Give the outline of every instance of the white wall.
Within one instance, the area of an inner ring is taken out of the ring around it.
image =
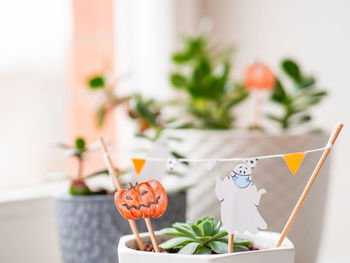
[[[0,190],[31,184],[42,183],[48,173],[61,168],[63,164],[59,157],[60,150],[54,147],[55,143],[64,137],[65,133],[67,95],[65,91],[67,68],[66,60],[71,38],[71,0],[58,1],[36,0],[30,1],[14,0],[12,1],[0,1],[0,89],[1,93],[0,100],[0,121],[1,125],[0,134],[1,141],[0,154],[1,161],[0,170]]]

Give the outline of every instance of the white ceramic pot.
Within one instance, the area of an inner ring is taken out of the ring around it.
[[[122,263],[172,263],[203,263],[207,262],[224,263],[293,263],[295,250],[293,245],[287,238],[280,248],[275,248],[279,235],[278,233],[268,232],[261,232],[256,235],[238,235],[241,237],[247,238],[252,241],[254,246],[259,249],[259,250],[229,254],[205,255],[184,255],[165,253],[161,253],[145,252],[136,250],[136,244],[133,235],[129,235],[121,237],[118,248],[119,262]],[[157,241],[160,243],[165,241],[173,237],[163,235],[156,231]],[[144,242],[151,242],[148,233],[144,233],[140,235]]]
[[[273,135],[244,131],[182,130],[167,131],[170,136],[181,138],[182,142],[172,142],[177,151],[188,157],[199,158],[210,158],[251,157],[274,154],[298,152],[323,147],[327,142],[329,136],[323,133],[313,134],[287,135]],[[293,176],[282,158],[260,160],[253,172],[253,182],[257,187],[266,189],[267,193],[263,195],[258,209],[268,224],[268,230],[276,232],[281,231],[307,182],[321,155],[321,152],[307,154],[301,165],[297,174]],[[296,263],[312,263],[316,261],[322,229],[328,185],[329,160],[324,165],[289,234],[290,238],[296,246]],[[217,176],[222,177],[228,175],[238,163],[234,162],[217,163],[212,171],[208,171],[207,167],[202,164],[192,163],[188,175],[196,186],[189,190],[188,195],[187,215],[188,219],[195,220],[204,215],[209,215],[220,219],[220,206],[214,192],[215,180]]]

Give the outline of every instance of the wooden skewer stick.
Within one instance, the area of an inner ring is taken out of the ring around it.
[[[151,239],[153,247],[154,247],[155,252],[158,252],[159,254],[160,251],[156,238],[150,218],[144,218],[149,232],[150,234]]]
[[[228,253],[233,253],[234,251],[234,234],[229,234],[228,247]]]
[[[262,104],[262,95],[260,90],[254,90],[255,94],[254,101],[254,113],[253,130],[260,130],[261,128],[260,124],[261,120]]]
[[[316,167],[305,188],[297,203],[286,224],[282,232],[279,240],[276,246],[276,247],[280,247],[282,244],[288,232],[300,209],[310,190],[312,185],[314,182],[327,157],[330,151],[332,146],[336,140],[340,132],[344,125],[340,123],[335,130],[330,139],[326,149],[324,151]]]
[[[119,180],[117,172],[109,155],[108,156],[108,151],[105,143],[102,137],[99,139],[101,146],[106,157],[105,159],[109,172],[110,176],[112,176],[114,181],[114,183],[117,188],[117,190],[121,190],[122,188],[121,184]],[[138,248],[141,250],[145,249],[144,248],[144,245],[140,237],[138,229],[136,224],[134,220],[128,220],[133,234],[134,234]]]

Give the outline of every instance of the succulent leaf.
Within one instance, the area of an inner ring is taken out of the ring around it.
[[[164,249],[168,249],[180,246],[186,245],[191,242],[193,242],[194,241],[187,237],[177,237],[168,240],[160,245],[160,247]]]
[[[179,250],[178,254],[184,254],[189,255],[194,254],[197,248],[200,244],[201,243],[196,242],[192,242],[187,244]]]

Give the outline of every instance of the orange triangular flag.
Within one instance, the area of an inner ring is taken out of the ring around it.
[[[305,154],[305,152],[300,152],[298,153],[284,154],[283,157],[287,164],[287,165],[292,173],[294,175],[295,175],[299,168],[304,158]]]
[[[138,175],[139,175],[146,161],[145,159],[139,159],[133,158],[132,160],[134,167],[135,171],[137,174]]]

